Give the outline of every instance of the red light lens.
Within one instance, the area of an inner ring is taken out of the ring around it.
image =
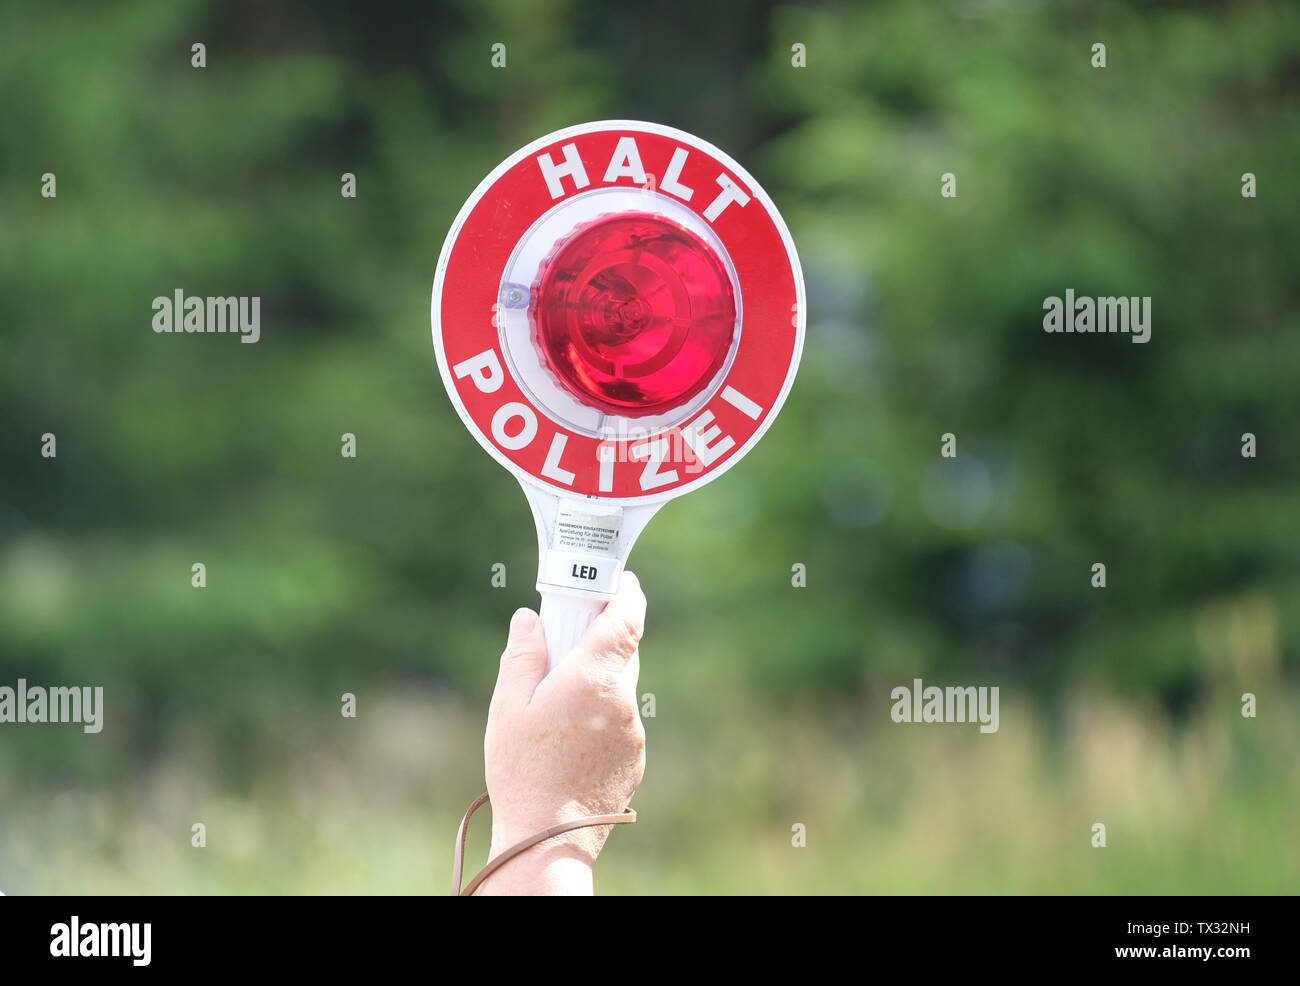
[[[645,416],[680,407],[703,390],[724,364],[736,330],[736,307],[730,278],[715,252],[696,234],[663,217],[647,213],[623,213],[587,222],[561,241],[543,263],[533,286],[529,313],[534,339],[544,362],[563,387],[583,403],[614,415]]]

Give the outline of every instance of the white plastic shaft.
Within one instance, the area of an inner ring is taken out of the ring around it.
[[[662,504],[652,503],[626,507],[592,498],[562,498],[542,488],[520,480],[536,521],[539,553],[537,588],[541,596],[540,616],[548,647],[548,674],[566,658],[590,624],[618,590],[624,562],[642,529]]]
[[[548,673],[554,670],[565,657],[573,650],[583,633],[605,606],[606,600],[598,598],[576,596],[541,589],[540,617],[546,638],[548,654]]]

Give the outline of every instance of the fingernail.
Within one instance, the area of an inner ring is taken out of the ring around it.
[[[512,616],[509,628],[508,638],[512,641],[531,632],[536,625],[538,615],[528,608],[519,608]]]

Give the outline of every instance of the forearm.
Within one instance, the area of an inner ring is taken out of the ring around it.
[[[588,852],[558,837],[525,850],[505,863],[485,880],[478,891],[480,895],[518,896],[522,895],[589,896],[594,893],[592,860]],[[504,836],[499,840],[494,838],[490,859],[495,859],[520,839]]]

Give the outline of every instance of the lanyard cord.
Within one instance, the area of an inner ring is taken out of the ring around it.
[[[556,825],[518,842],[491,860],[462,890],[461,886],[468,825],[475,811],[489,800],[489,793],[484,793],[472,803],[461,822],[457,833],[453,859],[452,896],[472,896],[485,880],[501,866],[524,851],[559,834],[580,828],[607,825],[634,823],[637,819],[636,812],[630,808],[619,814],[611,814],[587,816]]]

